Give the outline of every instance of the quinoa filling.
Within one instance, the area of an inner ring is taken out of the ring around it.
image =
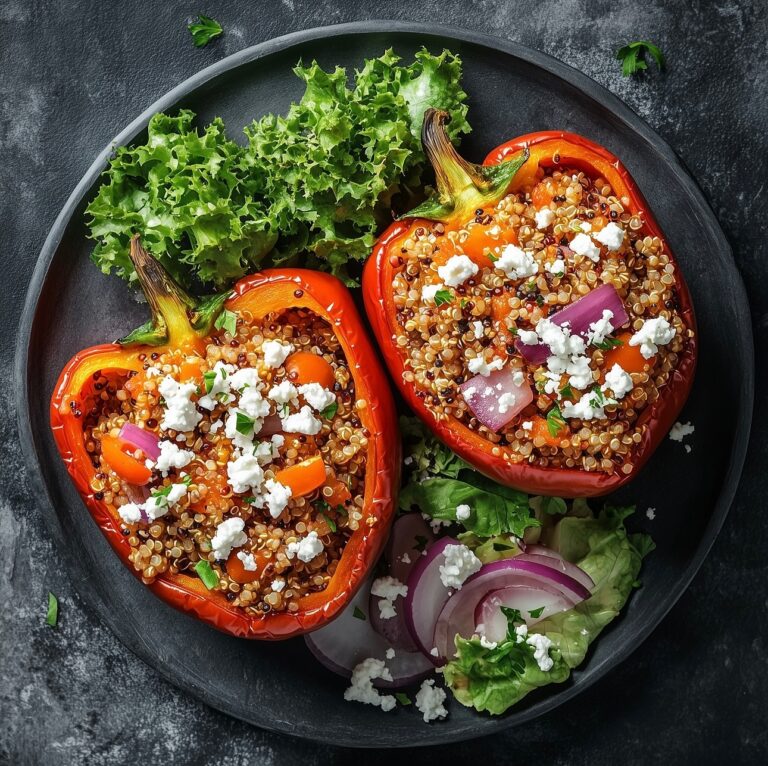
[[[398,325],[396,341],[405,358],[404,379],[438,419],[455,418],[493,444],[493,452],[512,462],[589,471],[632,473],[633,448],[641,442],[646,425],[639,422],[641,413],[659,397],[692,333],[678,310],[674,264],[659,237],[643,235],[644,219],[627,211],[629,199],[618,199],[605,179],[591,178],[579,171],[549,170],[532,189],[507,195],[492,208],[477,209],[472,220],[458,228],[418,220],[401,239],[399,256],[392,258],[394,304]],[[572,321],[563,321],[557,313],[586,298],[596,304],[605,293],[615,296],[581,333]]]
[[[231,604],[254,616],[274,611],[298,612],[302,597],[325,589],[337,568],[347,540],[363,521],[365,470],[369,433],[357,418],[354,382],[341,346],[327,322],[306,309],[291,309],[256,320],[246,311],[239,313],[237,323],[212,335],[202,357],[177,351],[143,354],[143,371],[120,376],[101,371],[93,377],[94,405],[86,418],[86,447],[97,473],[91,485],[96,497],[114,508],[132,550],[130,560],[146,585],[168,573],[200,577],[208,588],[222,591]],[[126,425],[135,426],[158,439],[154,457],[140,447],[125,449]]]

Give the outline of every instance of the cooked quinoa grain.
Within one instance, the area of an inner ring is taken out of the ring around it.
[[[477,209],[472,220],[459,228],[417,221],[400,240],[400,255],[392,255],[394,304],[398,322],[397,344],[407,357],[403,379],[439,420],[454,417],[495,445],[492,452],[511,462],[628,475],[633,469],[633,451],[644,435],[641,413],[661,395],[691,334],[678,310],[675,267],[659,238],[643,234],[644,220],[626,210],[630,200],[617,198],[604,179],[587,177],[582,171],[550,170],[533,188],[507,195],[492,209]],[[612,312],[597,314],[587,333],[573,333],[549,319],[605,284],[614,288],[629,319],[626,323],[611,324]],[[529,350],[537,344],[547,349],[542,360],[531,362]],[[475,403],[483,396],[493,409],[491,416]],[[467,268],[466,254],[478,268]]]
[[[363,520],[365,466],[369,435],[356,415],[356,389],[340,344],[327,323],[306,309],[292,309],[257,321],[245,311],[240,314],[234,336],[223,330],[212,336],[202,356],[189,356],[180,351],[145,354],[142,372],[120,376],[99,372],[93,378],[98,402],[86,419],[86,446],[97,472],[90,487],[97,497],[113,507],[131,548],[130,561],[147,585],[167,573],[197,577],[195,566],[205,560],[219,579],[215,586],[233,605],[254,616],[274,611],[298,611],[301,597],[325,589],[335,571],[347,541]],[[126,480],[124,467],[109,463],[103,449],[128,423],[157,435],[163,453],[154,461],[139,448],[127,451],[136,471],[143,462],[152,473],[143,487]],[[183,433],[166,426],[184,413],[197,424]],[[306,370],[325,379],[320,383],[306,377]]]

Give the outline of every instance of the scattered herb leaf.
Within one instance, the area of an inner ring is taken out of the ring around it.
[[[214,370],[207,370],[203,375],[204,384],[205,390],[206,395],[210,394],[214,384],[217,374]]]
[[[213,569],[208,561],[204,560],[200,560],[195,564],[194,569],[207,589],[212,591],[219,584],[219,578],[217,574]]]
[[[338,409],[338,403],[334,401],[325,408],[320,412],[321,416],[326,419],[331,419],[335,416]]]
[[[320,516],[321,515],[326,522],[330,530],[335,533],[337,531],[337,527],[335,521],[326,514],[321,512]]]
[[[255,421],[243,412],[237,410],[236,417],[236,429],[238,433],[247,436],[254,428]]]
[[[547,427],[551,436],[555,437],[565,428],[566,424],[558,405],[554,404],[552,408],[548,412],[546,418]]]
[[[435,305],[438,307],[450,303],[454,300],[454,295],[449,290],[445,289],[441,289],[436,292],[434,297]]]
[[[567,398],[574,398],[574,392],[570,384],[566,383],[559,391],[561,396]]]
[[[353,617],[365,621],[367,620],[365,613],[357,606],[355,606],[353,612]]]
[[[398,702],[402,705],[407,706],[412,704],[412,702],[406,694],[402,692],[395,692],[395,696]]]
[[[46,623],[51,627],[56,627],[58,619],[58,599],[52,592],[48,592],[48,602],[46,618]]]
[[[236,333],[236,328],[237,316],[234,312],[224,309],[216,319],[214,325],[216,329],[223,329],[231,335],[234,336]]]
[[[220,24],[212,18],[199,14],[196,20],[188,24],[187,27],[192,36],[194,44],[198,48],[206,46],[209,42],[223,33],[223,30]]]
[[[649,53],[655,61],[659,70],[665,69],[665,60],[662,52],[656,45],[647,41],[637,41],[628,43],[617,51],[616,58],[622,62],[622,74],[628,77],[648,68],[644,56]]]
[[[532,618],[537,618],[541,616],[543,612],[545,607],[541,607],[531,610],[529,610],[528,613]]]
[[[598,343],[593,342],[592,346],[593,345],[597,348],[603,350],[610,350],[614,348],[619,347],[624,345],[622,340],[615,338],[607,337],[602,341]]]

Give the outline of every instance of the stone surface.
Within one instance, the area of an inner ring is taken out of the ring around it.
[[[309,744],[256,730],[211,710],[178,692],[125,650],[111,633],[83,609],[33,504],[16,438],[16,423],[10,377],[18,317],[31,271],[50,224],[97,151],[149,103],[200,68],[238,49],[296,29],[381,16],[453,24],[503,36],[543,50],[584,71],[626,101],[674,147],[703,188],[733,246],[750,298],[756,335],[758,397],[751,447],[740,491],[724,529],[688,593],[643,646],[608,678],[550,715],[498,737],[418,753],[425,763],[464,762],[481,752],[485,761],[606,764],[764,762],[768,757],[765,706],[768,699],[765,498],[768,491],[766,429],[768,298],[766,228],[768,205],[765,134],[768,121],[768,6],[761,2],[589,2],[582,0],[391,2],[206,2],[203,11],[221,21],[226,35],[202,51],[193,48],[184,24],[195,7],[181,1],[72,2],[55,4],[36,0],[3,0],[0,11],[0,201],[4,225],[2,263],[5,285],[0,359],[7,385],[0,387],[0,604],[0,717],[0,762],[18,764],[214,763],[221,764],[341,764],[357,762],[358,753]],[[624,79],[612,54],[621,43],[637,38],[654,40],[667,53],[668,71]],[[61,620],[55,631],[43,624],[47,591],[59,594]],[[392,753],[366,753],[369,764],[388,763]]]

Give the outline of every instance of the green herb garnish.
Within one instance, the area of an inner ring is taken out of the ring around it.
[[[367,620],[365,613],[357,606],[355,606],[353,610],[353,617],[365,621]]]
[[[236,429],[238,433],[246,436],[254,429],[255,420],[251,418],[241,411],[237,411],[236,416]]]
[[[322,410],[320,411],[320,415],[326,419],[331,419],[335,416],[338,409],[338,402],[334,401]]]
[[[188,24],[187,28],[191,34],[195,47],[205,47],[209,42],[223,33],[223,30],[220,24],[212,18],[199,14],[196,20]]]
[[[545,607],[541,607],[531,610],[529,610],[528,613],[533,619],[537,618],[541,616],[543,612]]]
[[[203,376],[205,391],[207,395],[211,393],[217,374],[214,370],[209,370],[204,373]]]
[[[330,518],[327,514],[321,512],[320,514],[326,522],[330,530],[335,533],[337,531],[337,527],[335,521]]]
[[[412,704],[411,700],[405,693],[401,692],[396,692],[394,696],[395,696],[398,702],[402,705],[407,706]]]
[[[215,320],[214,325],[217,329],[223,329],[228,332],[233,336],[236,334],[236,330],[237,314],[231,311],[224,309]]]
[[[574,398],[574,392],[570,384],[566,383],[559,391],[559,393],[562,397],[569,398]]]
[[[58,618],[58,599],[52,592],[48,592],[48,602],[46,620],[47,626],[56,627]]]
[[[454,299],[454,295],[449,290],[441,289],[435,292],[434,299],[435,305],[439,307],[445,304],[451,303]]]
[[[614,348],[619,347],[624,345],[622,340],[616,338],[606,337],[603,341],[599,342],[593,342],[592,345],[601,350],[610,350]]]
[[[558,405],[554,404],[552,408],[547,412],[546,421],[548,430],[551,436],[555,437],[567,426]]]
[[[195,564],[194,569],[207,589],[212,590],[218,586],[219,578],[217,574],[213,569],[208,561],[204,560],[200,560]]]
[[[567,506],[565,500],[559,497],[542,497],[542,511],[547,514],[552,515],[564,515],[567,511]]]
[[[648,68],[644,56],[649,53],[655,61],[659,70],[665,69],[665,59],[660,49],[655,45],[647,41],[636,41],[627,44],[617,51],[616,58],[622,62],[622,74],[628,77]]]

